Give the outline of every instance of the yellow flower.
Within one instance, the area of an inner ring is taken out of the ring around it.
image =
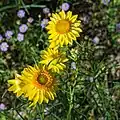
[[[51,49],[53,48],[51,48],[46,49],[48,50],[43,50],[41,55],[42,59],[40,62],[40,64],[43,64],[45,68],[46,67],[49,69],[47,70],[52,70],[52,72],[56,72],[59,73],[60,71],[61,70],[62,70],[66,67],[64,63],[68,61],[68,60],[65,55],[65,51],[64,53],[62,52],[58,52],[60,51],[56,48]]]
[[[80,36],[79,33],[82,32],[81,27],[80,29],[81,21],[79,20],[77,20],[78,15],[72,15],[72,13],[73,12],[69,11],[65,14],[65,13],[62,9],[62,11],[57,14],[58,13],[52,14],[52,17],[50,17],[50,20],[52,20],[48,22],[48,26],[45,28],[48,30],[48,34],[50,34],[49,39],[50,39],[49,43],[50,41],[50,48],[55,48],[53,47],[58,46],[62,47],[64,45],[72,44],[73,40],[75,40],[77,39],[75,38]]]
[[[22,95],[22,92],[20,86],[21,81],[20,78],[19,80],[20,76],[21,75],[17,74],[15,75],[15,79],[12,80],[8,80],[8,83],[12,85],[8,90],[11,91],[13,91],[17,96],[18,97]]]
[[[14,82],[15,81],[17,80],[15,79],[20,79],[21,83],[20,81],[20,87],[21,91],[25,97],[26,97],[31,101],[31,105],[30,106],[36,105],[36,103],[40,103],[40,105],[43,101],[47,103],[48,103],[49,99],[52,100],[54,100],[54,98],[56,95],[55,91],[57,87],[57,83],[53,76],[48,72],[49,71],[42,68],[37,67],[39,66],[31,67],[33,66],[29,66],[23,70],[21,76],[19,78],[15,78]],[[14,90],[13,88],[12,90],[10,86],[9,91],[14,91],[12,92],[16,91],[17,93],[17,87],[14,87]],[[12,85],[14,86],[14,84]],[[16,88],[16,90],[15,89]]]

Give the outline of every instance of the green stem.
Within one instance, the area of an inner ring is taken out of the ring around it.
[[[30,7],[37,8],[42,8],[46,6],[42,5],[36,5],[32,4],[30,5],[20,6],[20,8],[25,8],[23,7],[28,8],[32,8]],[[3,10],[3,12],[8,9],[17,8],[19,6],[17,5],[10,5],[8,6],[7,6],[0,8],[0,12],[2,12]]]
[[[20,1],[27,13],[29,16],[29,12],[28,9],[27,9],[25,4],[24,4],[23,0],[20,0]]]
[[[69,108],[67,116],[67,120],[71,120],[71,115],[72,105],[70,105]]]
[[[73,107],[73,99],[74,91],[74,87],[72,91],[71,89],[71,85],[70,87],[70,95],[69,108],[67,115],[67,120],[71,120],[71,111]]]
[[[44,104],[42,104],[41,106],[42,112],[42,116],[41,114],[42,120],[44,120]]]
[[[22,120],[25,120],[23,116],[17,111],[19,110],[16,110],[17,114],[19,115]]]

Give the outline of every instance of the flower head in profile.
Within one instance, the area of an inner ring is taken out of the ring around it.
[[[23,92],[22,93],[20,85],[22,81],[20,79],[21,76],[18,74],[16,74],[15,77],[15,79],[9,80],[8,81],[9,84],[13,86],[9,87],[8,91],[9,89],[9,91],[13,91],[13,93],[15,93],[17,97],[21,96]]]
[[[48,34],[50,34],[49,39],[50,39],[49,43],[50,41],[50,48],[54,48],[56,46],[60,46],[62,47],[64,45],[72,44],[73,40],[76,40],[76,37],[78,37],[81,35],[78,33],[82,32],[81,27],[80,29],[81,21],[79,20],[77,20],[78,15],[72,15],[72,13],[73,12],[69,11],[65,14],[65,13],[62,9],[62,11],[57,14],[58,13],[52,14],[52,18],[51,16],[50,19],[51,21],[48,22],[48,26],[46,27],[48,31]]]
[[[45,65],[43,66],[46,67],[50,70],[52,70],[52,72],[57,72],[58,73],[66,67],[64,63],[68,61],[68,59],[67,59],[64,51],[64,53],[62,52],[58,52],[60,51],[56,48],[54,48],[52,49],[48,48],[47,50],[43,50],[41,55],[42,61],[41,59],[40,64],[41,64]]]
[[[18,94],[18,96],[22,95],[23,93],[23,96],[28,98],[29,99],[31,104],[30,106],[34,106],[38,103],[40,103],[40,105],[43,101],[47,103],[48,103],[49,100],[54,100],[55,95],[56,97],[56,92],[55,92],[57,87],[57,83],[55,78],[53,76],[47,69],[43,69],[41,66],[41,68],[36,65],[37,66],[31,67],[33,66],[29,66],[23,70],[20,76],[16,76],[16,78],[15,79],[11,81],[9,79],[8,83],[12,84],[12,85],[8,90]]]

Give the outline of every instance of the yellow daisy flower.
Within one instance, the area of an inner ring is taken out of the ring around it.
[[[66,67],[64,63],[68,61],[68,60],[65,55],[65,52],[58,52],[60,51],[56,48],[51,49],[51,48],[46,49],[48,50],[43,50],[41,55],[42,59],[40,62],[40,64],[43,64],[45,68],[46,67],[49,69],[47,70],[52,70],[52,72],[56,72],[59,73],[60,71],[61,70],[62,70]]]
[[[56,12],[55,14],[53,13],[51,18],[50,16],[50,20],[52,20],[48,22],[48,26],[45,28],[48,30],[48,34],[50,34],[49,39],[50,39],[49,43],[50,41],[50,48],[54,48],[56,46],[60,46],[62,47],[64,45],[72,44],[73,40],[75,40],[77,39],[75,38],[80,36],[79,33],[82,32],[81,27],[80,29],[81,21],[79,20],[77,20],[78,15],[72,15],[72,13],[73,12],[69,11],[65,14],[65,13],[62,9],[62,11],[57,14]]]
[[[52,75],[46,70],[44,69],[43,71],[43,68],[39,68],[38,66],[32,67],[33,66],[29,66],[23,70],[21,76],[19,78],[21,82],[20,84],[20,88],[24,96],[28,98],[31,102],[31,105],[30,106],[36,105],[36,103],[40,103],[40,105],[43,101],[47,103],[48,103],[49,99],[52,100],[54,100],[54,98],[56,95],[55,91],[57,87],[57,85],[56,81]],[[12,90],[10,86],[9,91],[13,91],[14,92],[16,91],[14,86],[14,90],[13,88]],[[12,88],[14,85],[13,83],[13,85]],[[16,79],[15,80],[16,82]]]

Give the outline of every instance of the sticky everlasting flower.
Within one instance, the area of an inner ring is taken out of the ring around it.
[[[0,45],[0,49],[1,51],[6,52],[7,51],[9,46],[6,42],[2,42]]]
[[[20,33],[18,33],[17,38],[18,41],[23,41],[24,39],[24,34]]]
[[[73,12],[69,11],[65,14],[66,13],[62,10],[62,11],[58,13],[60,14],[55,13],[54,15],[53,13],[51,18],[50,16],[50,20],[52,20],[48,22],[48,26],[46,27],[48,31],[48,34],[50,34],[49,39],[50,39],[49,43],[50,41],[50,48],[54,48],[56,46],[60,46],[62,47],[64,45],[72,44],[73,40],[75,40],[77,39],[75,38],[80,36],[79,33],[82,32],[81,27],[80,29],[81,21],[77,20],[78,15],[72,15],[72,13]]]
[[[25,16],[25,11],[24,10],[20,10],[17,12],[17,16],[20,18],[26,17]]]
[[[11,30],[7,30],[5,33],[5,37],[8,39],[10,39],[12,37],[13,33]]]
[[[41,27],[44,28],[45,28],[48,23],[49,20],[47,19],[43,19],[41,22]]]
[[[29,99],[31,104],[30,106],[37,105],[35,104],[40,103],[40,105],[43,101],[47,103],[48,103],[49,100],[54,100],[55,95],[56,97],[56,92],[55,92],[57,87],[57,83],[53,76],[54,75],[52,75],[47,71],[49,70],[44,69],[44,71],[42,67],[38,67],[37,65],[33,67],[31,66],[29,66],[22,71],[21,75],[20,75],[13,80],[12,81],[10,80],[7,82],[11,84],[13,82],[12,86],[7,90],[12,91],[15,93],[21,92],[17,95],[20,96],[22,93],[23,95],[23,96],[28,98]],[[16,87],[15,83],[18,83],[19,87]],[[16,82],[16,80],[19,80],[19,82]]]
[[[21,33],[25,33],[28,29],[28,26],[26,24],[22,24],[19,28],[19,30]]]
[[[61,10],[67,11],[70,7],[71,6],[67,3],[63,3],[61,7],[63,9]]]
[[[45,65],[43,66],[46,67],[50,70],[52,70],[52,72],[57,72],[58,73],[66,67],[64,63],[68,61],[68,60],[65,55],[65,53],[59,52],[57,48],[52,49],[48,48],[47,50],[43,50],[41,55],[42,59],[40,62],[40,64],[41,64]]]

